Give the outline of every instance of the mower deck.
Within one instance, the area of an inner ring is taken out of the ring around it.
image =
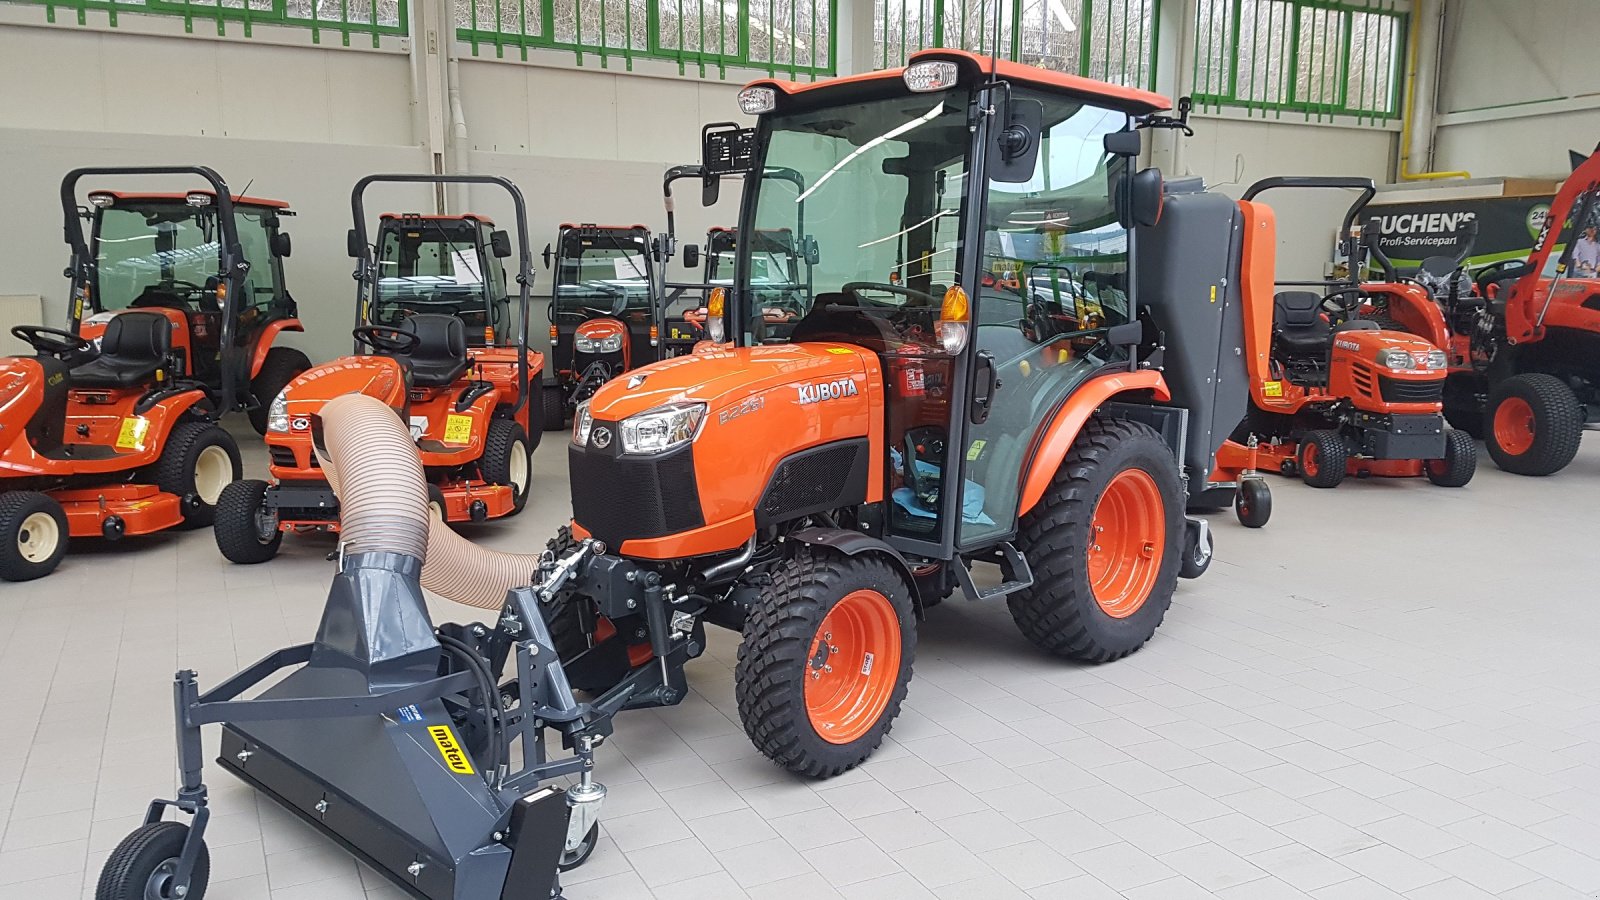
[[[117,537],[149,534],[175,527],[184,521],[182,498],[174,494],[163,492],[153,485],[117,485],[101,487],[62,489],[49,493],[59,503],[67,515],[70,537]]]
[[[1414,458],[1394,459],[1351,455],[1346,462],[1346,476],[1362,478],[1375,476],[1389,478],[1422,477],[1425,473],[1426,460]],[[1264,443],[1258,444],[1258,456],[1263,470],[1292,476],[1298,471],[1298,456],[1301,446],[1296,442]]]

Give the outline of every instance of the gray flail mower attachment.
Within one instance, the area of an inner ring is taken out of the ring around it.
[[[595,844],[605,787],[591,778],[595,750],[611,731],[611,715],[628,699],[625,691],[589,705],[575,701],[538,607],[570,574],[572,562],[546,561],[533,586],[510,591],[496,625],[432,625],[423,599],[417,559],[396,553],[361,553],[342,558],[314,643],[281,649],[202,695],[194,671],[178,672],[175,687],[178,749],[182,783],[176,800],[153,800],[143,825],[116,848],[101,874],[96,900],[201,900],[210,871],[204,836],[209,813],[202,774],[202,725],[222,723],[221,764],[416,897],[432,900],[547,900],[561,897],[557,872],[581,864]],[[235,699],[282,669],[297,669],[255,699]],[[546,759],[546,728],[559,733],[571,756]],[[162,820],[169,806],[191,815],[190,826]],[[578,781],[566,790],[547,782],[573,774]],[[509,657],[514,659],[514,680],[500,683]]]

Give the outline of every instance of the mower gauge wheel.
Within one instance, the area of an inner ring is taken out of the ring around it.
[[[598,842],[599,826],[596,822],[584,836],[581,843],[577,848],[570,850],[564,850],[558,863],[558,871],[566,872],[581,866],[592,854]]]
[[[1243,479],[1239,484],[1235,499],[1235,513],[1241,525],[1248,528],[1260,528],[1267,524],[1272,512],[1272,498],[1270,489],[1263,479],[1256,477]]]
[[[209,853],[202,840],[186,889],[180,894],[172,882],[190,830],[188,826],[176,822],[164,821],[144,825],[132,832],[117,845],[101,872],[95,892],[95,900],[180,900],[203,900],[209,880]]]

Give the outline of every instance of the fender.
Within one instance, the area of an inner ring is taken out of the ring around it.
[[[304,332],[304,328],[299,318],[285,318],[268,323],[257,336],[253,346],[249,377],[252,381],[259,373],[264,362],[278,335],[285,331]]]
[[[1092,377],[1070,395],[1043,430],[1023,479],[1018,510],[1019,517],[1027,513],[1040,501],[1085,422],[1104,403],[1117,395],[1144,390],[1153,391],[1156,398],[1163,401],[1170,400],[1170,393],[1160,372],[1153,370],[1140,370],[1131,372],[1118,372]]]
[[[788,535],[789,539],[811,546],[825,547],[848,556],[854,556],[870,553],[888,557],[905,578],[908,589],[916,596],[915,581],[910,565],[898,551],[882,540],[853,530],[824,527],[810,527],[796,530]]]

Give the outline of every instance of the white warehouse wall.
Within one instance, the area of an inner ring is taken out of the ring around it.
[[[1464,169],[1479,177],[1558,176],[1569,171],[1568,150],[1592,151],[1600,140],[1600,67],[1593,65],[1593,50],[1600,14],[1595,0],[1450,0],[1446,3],[1439,94],[1440,124],[1435,133],[1434,168],[1444,170]]]

